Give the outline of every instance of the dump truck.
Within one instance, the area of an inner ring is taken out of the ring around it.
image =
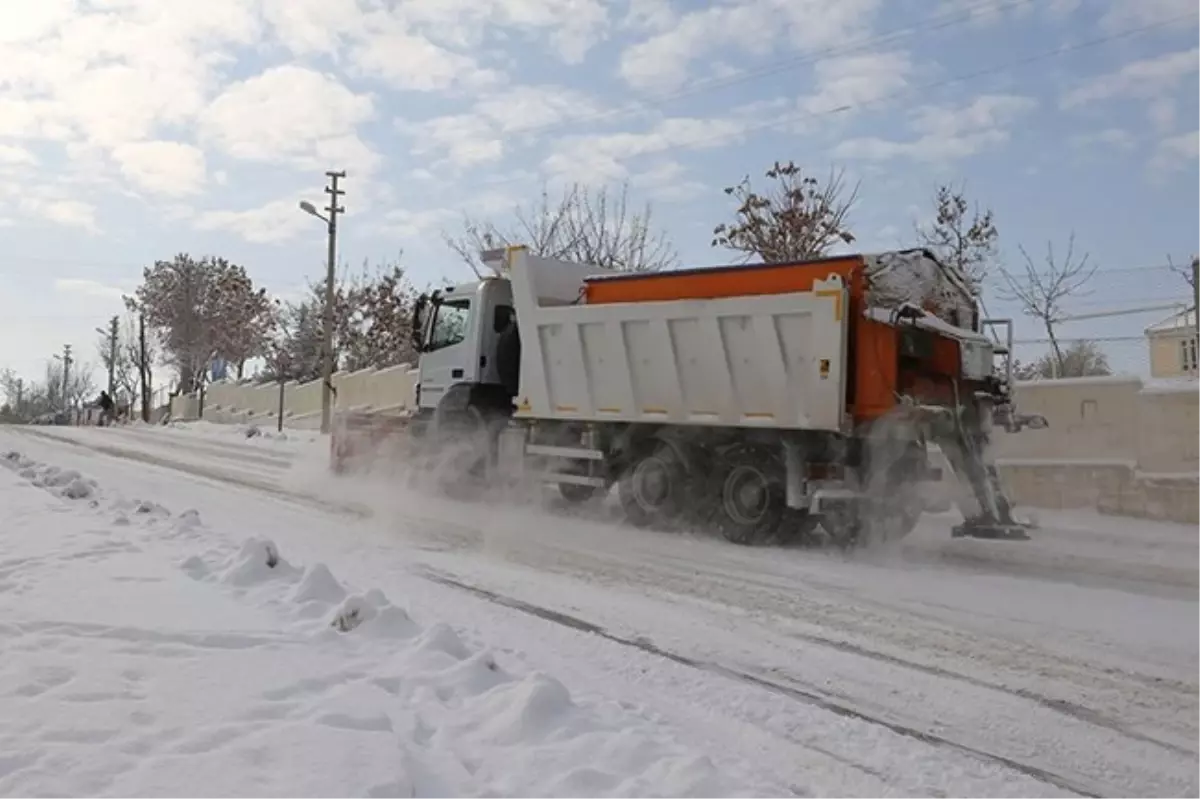
[[[1044,418],[1017,414],[1012,401],[1010,348],[987,334],[966,278],[923,249],[794,261],[633,274],[538,256],[518,245],[482,254],[492,274],[470,283],[447,287],[418,298],[411,333],[419,356],[411,409],[402,419],[350,414],[337,417],[331,447],[338,470],[351,470],[387,451],[420,469],[437,472],[450,484],[512,487],[556,486],[564,501],[578,503],[615,490],[625,517],[634,526],[668,529],[686,525],[712,528],[733,543],[749,545],[819,537],[845,547],[901,538],[913,529],[925,508],[923,485],[943,476],[929,456],[938,449],[950,467],[963,520],[952,535],[1025,540],[1028,526],[1015,519],[991,455],[992,436],[1045,426]]]

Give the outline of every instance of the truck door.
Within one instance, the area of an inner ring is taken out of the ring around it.
[[[476,382],[478,378],[477,346],[471,332],[471,297],[466,296],[441,299],[433,302],[427,336],[420,359],[420,407],[425,408],[436,408],[444,395],[455,384]]]

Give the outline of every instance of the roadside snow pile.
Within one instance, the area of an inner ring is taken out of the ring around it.
[[[15,451],[9,451],[0,459],[0,463],[13,470],[36,487],[44,488],[60,496],[74,500],[88,499],[94,495],[97,485],[96,481],[84,477],[77,471],[39,463]]]
[[[359,590],[344,584],[323,564],[293,565],[268,537],[236,539],[206,525],[194,509],[177,514],[152,502],[101,497],[87,506],[64,504],[67,487],[80,480],[98,493],[95,482],[11,452],[2,458],[14,476],[0,472],[0,503],[7,515],[0,544],[0,632],[6,647],[0,670],[0,735],[0,795],[352,795],[385,796],[510,795],[770,795],[782,791],[736,763],[720,765],[677,744],[671,730],[620,703],[583,704],[554,676],[508,673],[492,652],[473,650],[449,625],[419,623],[378,589]],[[51,493],[23,490],[20,479]]]

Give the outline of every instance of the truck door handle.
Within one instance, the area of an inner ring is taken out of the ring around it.
[[[451,377],[455,379],[462,378],[464,373],[463,368],[454,368],[451,373]]]

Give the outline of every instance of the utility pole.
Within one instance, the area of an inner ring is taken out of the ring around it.
[[[1200,350],[1200,257],[1193,257],[1191,265],[1192,272],[1193,302],[1193,311],[1197,341],[1196,346]]]
[[[69,387],[70,367],[72,362],[71,353],[71,344],[65,344],[63,354],[61,358],[63,362],[63,379],[62,383],[63,405],[63,411],[70,411]]]
[[[324,189],[330,197],[330,204],[324,208],[328,214],[328,257],[325,298],[324,347],[322,407],[321,433],[328,434],[331,428],[334,357],[333,345],[335,317],[335,287],[337,215],[345,210],[339,204],[339,196],[345,193],[338,188],[338,180],[345,177],[345,171],[329,171],[325,174],[330,178],[330,185]]]
[[[139,368],[140,390],[142,408],[141,413],[143,422],[150,423],[151,402],[149,378],[149,365],[147,361],[147,350],[144,313],[139,309],[138,321],[139,327]]]
[[[117,344],[119,329],[119,317],[113,316],[110,321],[106,335],[108,339],[108,373],[107,394],[116,402],[116,374]]]
[[[22,406],[23,408],[23,379],[17,377],[16,384],[16,401],[15,412],[18,418],[19,419],[23,419]]]
[[[321,433],[329,434],[331,426],[332,404],[334,391],[332,383],[334,360],[333,344],[335,317],[334,309],[335,288],[337,216],[346,210],[339,205],[339,197],[346,193],[338,188],[338,181],[346,176],[345,171],[330,171],[325,172],[331,183],[323,190],[330,196],[329,205],[324,208],[328,215],[323,217],[309,201],[299,202],[301,210],[326,222],[328,234],[328,250],[324,310],[323,356],[322,363],[322,402]]]

